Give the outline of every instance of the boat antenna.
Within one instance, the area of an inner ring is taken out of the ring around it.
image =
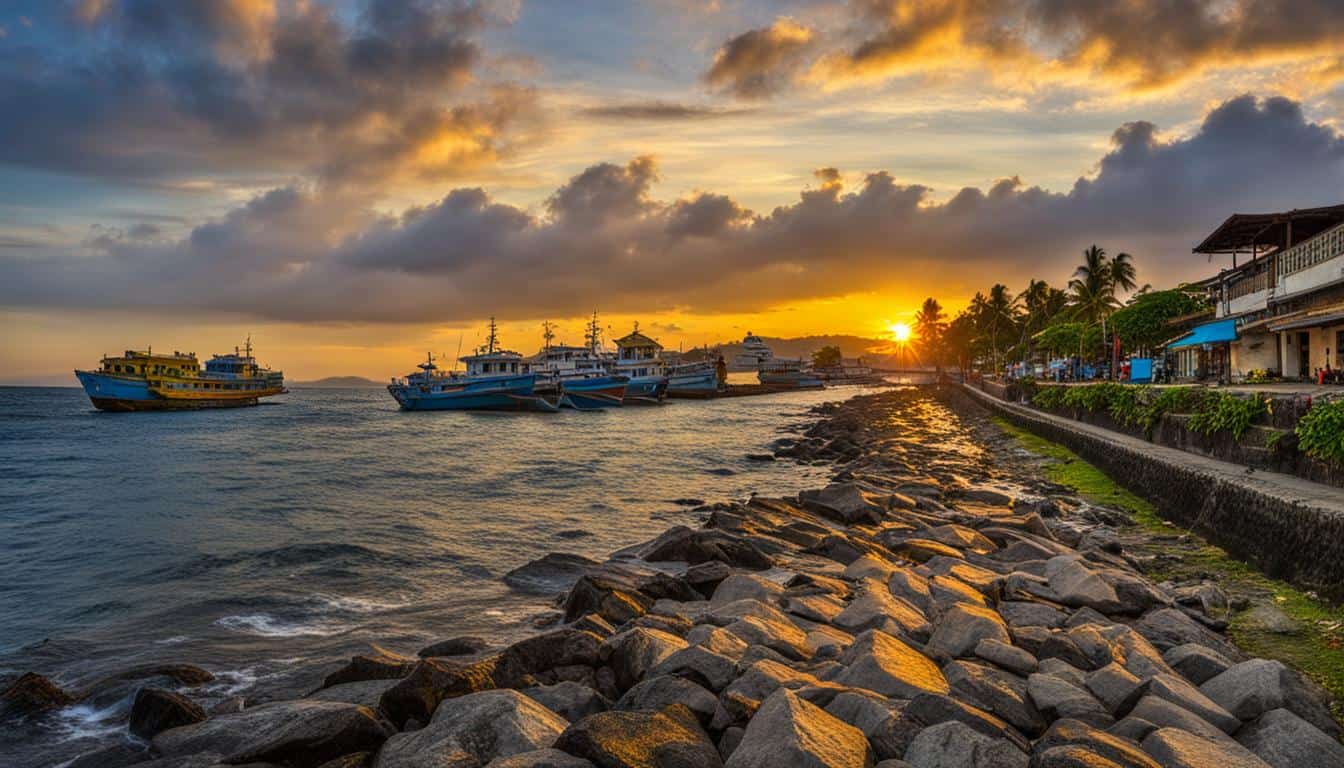
[[[252,353],[252,346],[250,340],[250,332],[246,338],[245,343],[245,347],[246,357],[251,357]]]
[[[491,316],[489,322],[489,334],[487,339],[486,350],[487,354],[493,354],[496,350],[498,345],[497,332],[497,324],[494,316]]]
[[[543,351],[549,356],[551,344],[555,337],[554,329],[555,327],[551,321],[546,320],[542,322],[543,338]]]
[[[453,363],[452,370],[456,372],[459,362],[463,339],[463,333],[459,332],[459,341],[457,347],[457,351]]]
[[[598,319],[598,312],[594,310],[591,320],[588,325],[586,340],[591,351],[596,356],[600,351],[601,335],[601,331]]]

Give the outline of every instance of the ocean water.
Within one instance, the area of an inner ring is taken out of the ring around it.
[[[67,687],[80,687],[134,664],[188,661],[216,674],[205,703],[237,694],[256,700],[302,694],[344,658],[375,643],[406,654],[451,635],[476,634],[504,640],[524,634],[552,607],[549,597],[517,593],[500,580],[508,570],[550,552],[571,552],[598,558],[696,518],[688,500],[742,499],[753,493],[786,494],[824,482],[827,469],[746,459],[808,421],[810,406],[856,394],[855,388],[557,414],[402,413],[382,390],[298,390],[254,408],[172,413],[106,414],[94,411],[80,389],[0,387],[0,688],[23,671],[39,671]],[[0,765],[53,765],[124,738],[127,698],[113,695],[0,734]]]

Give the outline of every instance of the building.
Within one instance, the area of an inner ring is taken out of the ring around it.
[[[1256,371],[1291,379],[1315,379],[1322,368],[1340,369],[1344,360],[1344,205],[1274,213],[1233,215],[1193,249],[1193,253],[1232,258],[1232,266],[1203,282],[1215,305],[1214,318],[1169,344],[1167,349],[1177,354],[1179,372],[1229,382],[1241,382]]]

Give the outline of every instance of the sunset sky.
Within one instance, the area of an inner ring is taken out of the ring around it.
[[[1141,282],[1163,287],[1218,270],[1189,248],[1229,214],[1344,203],[1344,19],[1337,0],[1147,0],[1062,2],[1058,0],[418,0],[80,0],[9,0],[0,14],[0,383],[74,383],[69,371],[129,347],[224,352],[251,332],[263,360],[294,377],[403,374],[429,350],[450,355],[479,341],[486,316],[499,316],[505,344],[529,354],[540,345],[540,321],[558,320],[565,340],[578,340],[584,316],[596,308],[618,333],[636,321],[671,348],[740,338],[748,330],[777,337],[839,332],[880,337],[931,294],[952,311],[997,280],[1018,291],[1033,276],[1062,286],[1088,243],[1134,254]]]

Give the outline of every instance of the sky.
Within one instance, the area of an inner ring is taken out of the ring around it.
[[[561,339],[575,341],[593,310],[614,336],[638,323],[670,349],[738,339],[748,331],[774,336],[844,333],[880,337],[932,295],[953,313],[996,281],[1018,291],[1033,277],[1063,286],[1088,244],[1133,254],[1141,282],[1164,288],[1226,267],[1189,250],[1229,214],[1344,203],[1344,17],[1338,0],[705,0],[9,0],[0,14],[0,383],[72,383],[71,370],[131,347],[225,352],[251,334],[261,359],[295,379],[404,374],[429,350],[449,357],[480,342],[488,316],[499,318],[503,343],[528,354],[540,346],[542,320],[558,322]]]

